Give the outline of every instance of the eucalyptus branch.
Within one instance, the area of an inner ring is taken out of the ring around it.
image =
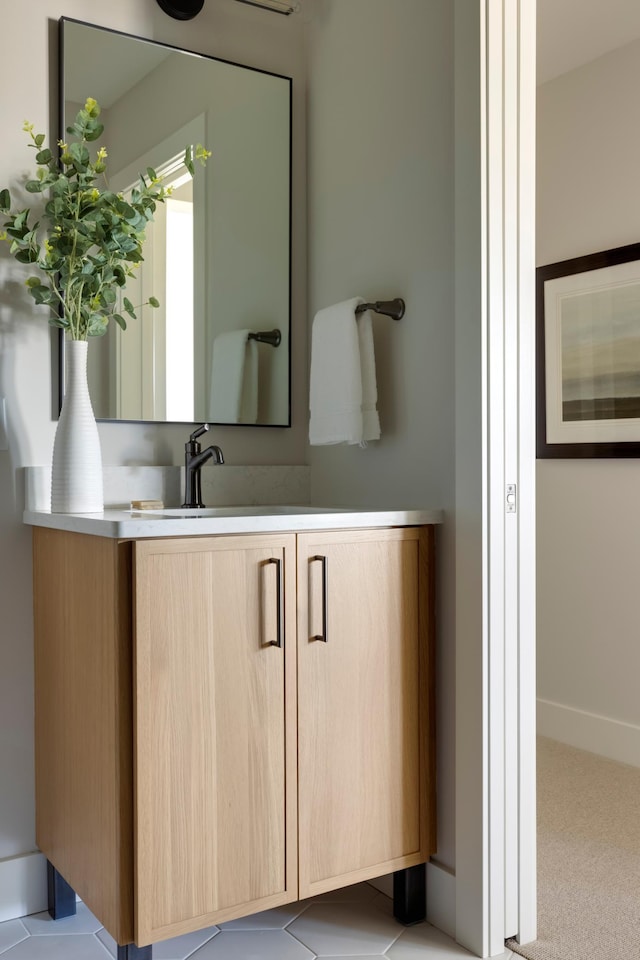
[[[60,156],[57,160],[45,142],[45,134],[35,133],[33,125],[25,122],[24,129],[36,154],[37,174],[24,185],[28,193],[43,195],[45,203],[41,219],[32,223],[30,209],[13,210],[9,189],[0,189],[0,213],[7,217],[0,238],[9,242],[11,253],[18,262],[35,266],[44,276],[30,276],[25,283],[35,303],[50,307],[50,324],[63,328],[72,339],[84,340],[105,334],[111,319],[126,329],[123,313],[137,320],[136,309],[160,306],[155,296],[136,308],[122,295],[122,312],[115,310],[118,289],[123,293],[127,279],[134,276],[133,268],[143,261],[142,251],[146,228],[153,218],[157,203],[164,203],[171,193],[151,167],[141,174],[139,183],[127,198],[110,190],[106,176],[107,150],[99,146],[92,159],[91,149],[103,132],[98,103],[90,97],[67,130],[69,142],[59,141]],[[193,177],[195,160],[205,164],[211,154],[201,144],[185,149],[184,163]]]

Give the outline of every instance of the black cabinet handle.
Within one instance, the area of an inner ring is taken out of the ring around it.
[[[282,580],[281,571],[282,563],[280,558],[269,558],[267,563],[272,564],[276,564],[277,615],[277,640],[271,641],[270,645],[282,648]]]
[[[316,641],[328,642],[328,575],[327,571],[328,565],[327,556],[317,555],[312,557],[310,561],[320,561],[322,565],[322,634],[312,636],[310,639]]]

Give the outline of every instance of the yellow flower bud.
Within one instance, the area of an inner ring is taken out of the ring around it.
[[[204,166],[207,160],[212,156],[212,152],[208,150],[201,144],[197,144],[195,152],[195,159],[199,160]]]

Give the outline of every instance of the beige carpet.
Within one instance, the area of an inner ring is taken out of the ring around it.
[[[523,946],[508,940],[509,949],[530,960],[640,960],[640,769],[611,761],[544,738],[538,738],[538,940]]]

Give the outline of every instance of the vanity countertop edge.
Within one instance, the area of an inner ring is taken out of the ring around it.
[[[217,516],[162,516],[161,512],[143,511],[136,512],[123,509],[106,509],[102,514],[60,514],[42,511],[26,510],[23,515],[24,524],[117,539],[132,539],[288,532],[434,525],[443,523],[443,511],[439,509],[409,509],[383,510],[369,509],[296,507],[289,514],[284,507],[275,507],[272,514],[266,506],[260,514],[243,515],[242,508],[224,508]]]

